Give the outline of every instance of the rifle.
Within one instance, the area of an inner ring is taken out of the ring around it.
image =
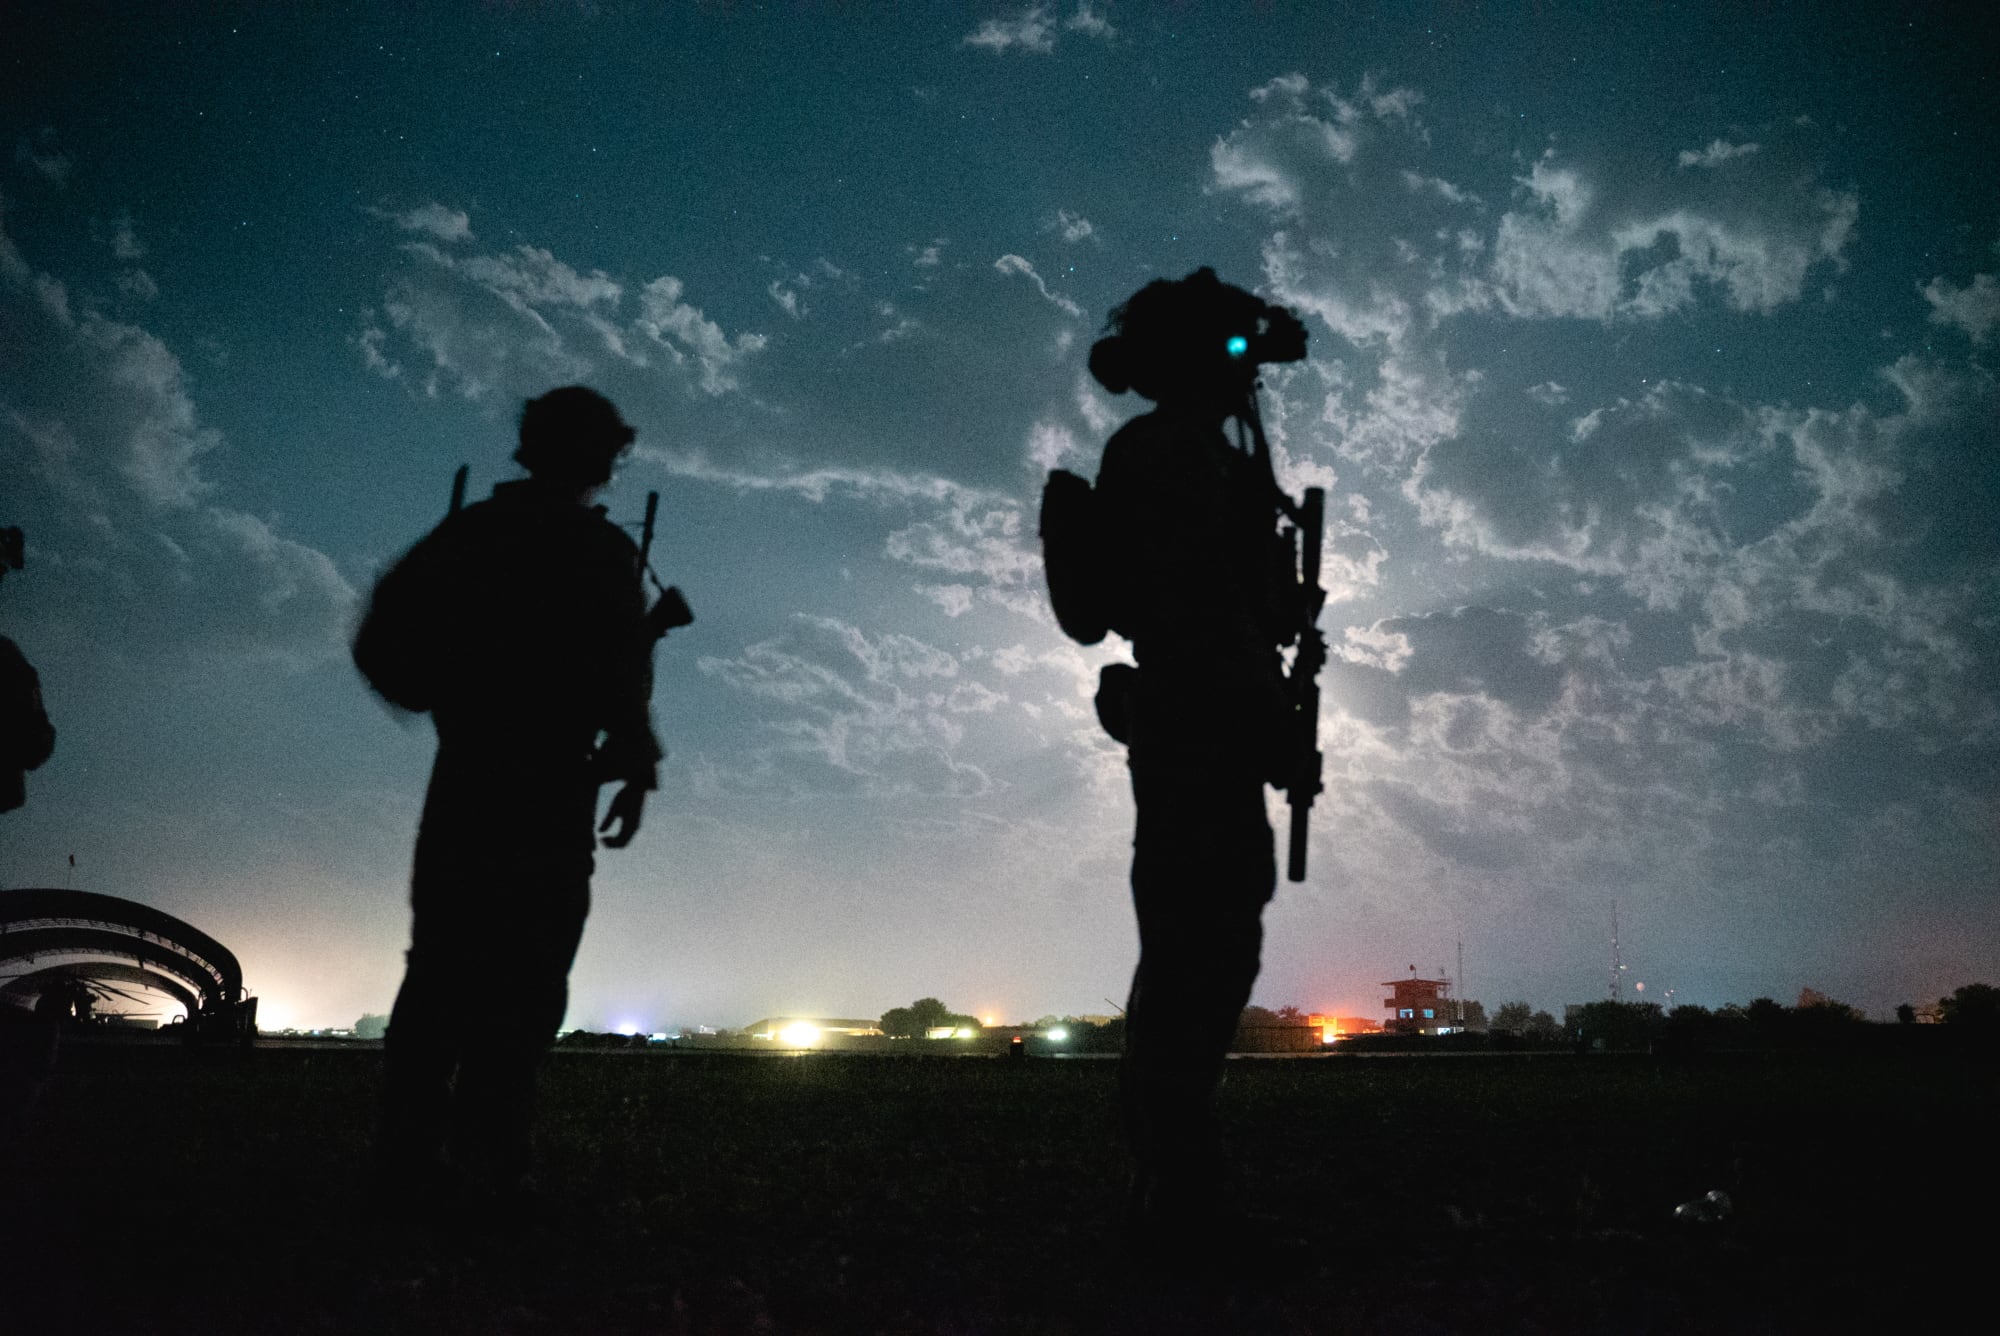
[[[1310,486],[1296,502],[1277,485],[1271,454],[1253,388],[1244,419],[1253,435],[1255,455],[1265,467],[1277,509],[1289,522],[1280,533],[1288,546],[1297,543],[1297,563],[1294,573],[1292,623],[1287,640],[1295,638],[1297,646],[1285,685],[1290,708],[1282,784],[1291,810],[1287,871],[1288,881],[1305,881],[1310,808],[1323,789],[1323,754],[1316,743],[1320,695],[1318,676],[1326,661],[1326,640],[1316,625],[1327,595],[1320,582],[1324,529],[1325,489]]]
[[[691,609],[676,586],[665,586],[651,567],[649,557],[654,536],[659,497],[658,491],[650,491],[648,495],[639,552],[639,568],[660,593],[647,615],[647,625],[653,640],[663,639],[670,630],[691,624],[694,619]]]
[[[653,570],[649,559],[655,531],[659,497],[658,491],[649,491],[642,528],[637,566],[643,580],[648,577],[659,594],[646,615],[646,624],[652,640],[662,639],[670,630],[691,624],[694,619],[691,609],[677,587],[665,585]],[[469,475],[469,465],[460,465],[454,476],[447,517],[456,514],[462,509]]]

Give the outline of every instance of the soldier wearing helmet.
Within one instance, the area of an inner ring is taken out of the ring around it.
[[[431,713],[439,743],[413,857],[411,946],[387,1036],[380,1160],[386,1186],[422,1196],[466,1178],[503,1193],[524,1181],[536,1069],[567,1007],[567,978],[588,912],[598,788],[618,784],[599,831],[607,848],[623,848],[636,835],[662,752],[650,724],[651,648],[636,545],[591,502],[636,434],[602,394],[574,385],[529,400],[520,418],[518,460],[530,475],[451,515],[381,577],[354,643],[355,662],[374,690],[400,709]]]
[[[1131,881],[1141,946],[1127,1008],[1120,1100],[1135,1165],[1130,1210],[1137,1242],[1193,1248],[1223,1225],[1225,1167],[1212,1106],[1226,1054],[1259,968],[1262,911],[1275,889],[1275,860],[1263,786],[1275,775],[1290,716],[1280,655],[1296,596],[1291,547],[1277,532],[1278,494],[1267,455],[1230,442],[1226,422],[1255,423],[1258,366],[1304,357],[1305,330],[1293,316],[1203,269],[1183,279],[1154,281],[1114,311],[1090,358],[1090,371],[1113,394],[1133,389],[1157,405],[1118,429],[1106,446],[1095,490],[1103,530],[1105,622],[1132,641],[1138,668],[1106,671],[1098,711],[1116,738],[1127,743],[1137,814]]]

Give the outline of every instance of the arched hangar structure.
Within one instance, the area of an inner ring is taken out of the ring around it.
[[[186,1008],[189,1037],[249,1040],[255,1033],[256,1000],[245,994],[241,967],[234,954],[210,935],[157,908],[105,894],[59,889],[0,890],[0,1004],[22,1005],[66,981],[145,986],[172,997]]]

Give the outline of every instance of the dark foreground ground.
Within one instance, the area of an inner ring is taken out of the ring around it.
[[[460,1234],[385,1222],[368,1210],[363,1169],[379,1052],[266,1049],[248,1053],[70,1046],[0,1166],[0,1332],[459,1332],[1666,1332],[1923,1330],[1993,1278],[1995,1076],[1990,1054],[1717,1055],[1668,1062],[1637,1056],[1505,1055],[1233,1062],[1224,1098],[1255,1234],[1241,1256],[1206,1273],[1128,1256],[1115,1229],[1122,1184],[1110,1062],[558,1053],[544,1073],[543,1212],[523,1222],[484,1217]],[[1714,1188],[1734,1201],[1726,1220],[1677,1222],[1671,1208]]]

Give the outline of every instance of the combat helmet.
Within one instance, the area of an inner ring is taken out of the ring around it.
[[[636,430],[626,423],[608,398],[582,385],[556,388],[526,402],[519,421],[519,444],[513,458],[536,477],[567,484],[599,486],[609,480],[614,462],[636,437]]]
[[[1088,365],[1094,377],[1113,394],[1132,390],[1154,401],[1192,387],[1253,378],[1255,366],[1304,359],[1307,332],[1292,311],[1268,303],[1242,288],[1221,282],[1212,268],[1204,267],[1179,280],[1154,280],[1108,314],[1106,333],[1092,348]]]

